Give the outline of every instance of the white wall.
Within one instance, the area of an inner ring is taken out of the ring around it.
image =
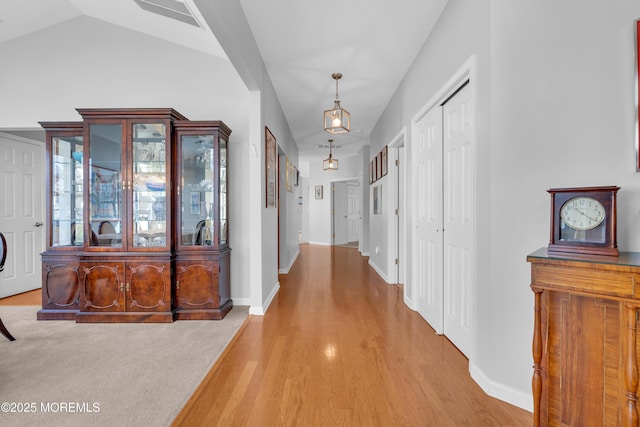
[[[171,107],[193,120],[220,119],[232,129],[229,145],[230,169],[229,185],[230,189],[230,245],[233,251],[231,258],[231,295],[234,300],[248,302],[250,297],[249,277],[245,262],[250,248],[248,227],[244,226],[249,221],[247,165],[246,160],[249,156],[249,92],[228,60],[211,56],[88,17],[80,17],[1,44],[0,55],[3,64],[0,68],[0,108],[1,126],[5,129],[41,129],[37,121],[81,121],[75,108],[106,107]]]
[[[407,160],[404,165],[407,172],[406,196],[411,203],[412,185],[410,161],[412,151],[411,142],[411,120],[467,61],[474,54],[476,58],[476,118],[477,122],[476,149],[477,162],[476,167],[476,217],[477,225],[476,236],[478,259],[476,270],[477,293],[473,302],[476,308],[472,328],[473,339],[470,354],[470,367],[474,376],[486,390],[494,386],[493,378],[483,373],[497,366],[517,371],[524,368],[513,361],[513,355],[495,354],[493,340],[493,312],[503,310],[495,306],[488,292],[491,286],[489,266],[491,259],[491,233],[488,226],[491,214],[490,205],[491,140],[489,132],[490,114],[490,1],[486,0],[470,2],[450,0],[431,34],[410,68],[372,133],[371,157],[392,140],[406,127],[405,152]],[[509,396],[501,396],[517,403],[526,402],[529,394],[528,387],[530,383],[530,356],[522,361],[529,379],[526,385],[512,379],[503,384],[509,391]],[[405,257],[407,276],[405,280],[405,300],[412,301],[414,291],[410,273],[412,268],[410,247],[408,243],[408,252]],[[371,226],[372,254],[375,240],[386,241],[393,217],[387,216],[387,226]],[[517,324],[516,329],[530,341],[529,319],[502,319],[503,324]],[[411,215],[406,215],[407,242],[410,242],[413,227]],[[390,254],[384,253],[380,257],[385,260]],[[382,204],[390,204],[386,196]]]
[[[363,171],[361,179],[361,192],[360,192],[362,199],[361,203],[362,221],[362,225],[361,236],[359,244],[359,250],[363,256],[370,256],[370,236],[371,232],[370,227],[370,219],[372,210],[370,207],[369,169],[370,145],[364,145],[360,150],[358,157],[361,162],[361,170]]]
[[[640,251],[640,225],[636,219],[640,209],[640,183],[635,168],[634,140],[633,21],[640,16],[640,4],[631,0],[609,3],[593,1],[529,1],[486,0],[474,2],[450,0],[438,23],[372,133],[371,157],[404,126],[409,126],[411,118],[444,84],[472,54],[477,58],[477,143],[476,238],[478,251],[477,284],[470,369],[473,377],[488,393],[531,410],[531,343],[533,323],[533,295],[530,289],[530,267],[526,260],[527,254],[548,244],[549,196],[545,190],[552,187],[604,185],[621,185],[618,200],[618,239],[621,250]],[[386,233],[371,221],[372,243],[384,240]],[[410,181],[407,185],[407,195],[411,194]],[[407,277],[408,291],[413,286]],[[410,142],[406,148],[410,157]]]
[[[276,207],[266,208],[265,183],[265,170],[264,129],[266,125],[276,138],[279,149],[297,164],[298,151],[254,39],[239,2],[223,0],[194,0],[203,17],[220,43],[243,82],[251,92],[250,119],[250,155],[244,171],[249,177],[247,214],[251,218],[243,225],[248,226],[250,246],[249,256],[242,259],[245,269],[249,268],[251,296],[250,302],[252,314],[263,314],[279,289],[278,276],[278,216]],[[297,253],[298,237],[287,232],[286,241],[281,243],[281,258],[292,259]],[[281,205],[279,209],[286,209],[287,230],[291,219],[295,220],[298,205],[291,203],[291,196],[287,195],[284,199],[287,205]]]
[[[236,304],[251,306],[254,314],[263,314],[278,288],[277,241],[277,209],[265,209],[264,180],[264,126],[268,125],[277,138],[278,146],[297,163],[297,147],[293,139],[239,4],[220,0],[204,2],[201,12],[220,40],[227,40],[225,51],[234,62],[180,46],[98,20],[83,16],[1,44],[0,91],[2,98],[0,104],[1,130],[39,130],[38,121],[81,120],[74,108],[105,107],[171,107],[193,120],[218,119],[223,121],[233,130],[229,143],[230,169],[229,184],[230,196],[231,296]],[[292,259],[297,252],[297,236],[290,232],[284,245],[285,259]],[[287,197],[287,216],[295,220],[298,203],[291,203]]]
[[[369,250],[369,263],[387,283],[393,282],[394,278],[388,264],[388,260],[392,254],[393,250],[389,236],[389,230],[393,228],[394,211],[393,198],[394,190],[391,184],[392,180],[390,175],[388,174],[368,186],[369,204],[368,202],[370,235]],[[381,197],[381,210],[379,214],[374,213],[374,189],[376,189]]]
[[[549,225],[549,201],[548,188],[601,185],[618,185],[622,188],[618,194],[618,243],[621,250],[640,251],[640,226],[637,219],[640,208],[640,175],[635,172],[634,133],[634,74],[633,21],[640,16],[640,2],[628,0],[607,3],[598,1],[519,1],[493,0],[491,4],[491,104],[492,165],[491,184],[491,227],[492,233],[491,284],[487,290],[493,302],[491,345],[495,354],[505,354],[492,362],[487,353],[482,368],[495,381],[528,391],[530,387],[531,369],[532,294],[529,288],[529,266],[525,261],[526,254],[548,243]],[[516,233],[504,233],[508,228]]]

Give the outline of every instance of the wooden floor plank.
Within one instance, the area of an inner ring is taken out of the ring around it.
[[[280,276],[281,289],[264,316],[253,316],[209,374],[174,422],[174,426],[208,425],[323,426],[531,426],[531,413],[487,396],[469,376],[467,359],[444,337],[436,335],[426,322],[404,304],[401,286],[385,284],[355,248],[301,245],[300,254],[289,274]]]
[[[30,305],[41,306],[42,302],[42,294],[41,289],[37,289],[30,291],[26,292],[16,295],[0,299],[0,306],[12,305],[17,306],[25,306]]]

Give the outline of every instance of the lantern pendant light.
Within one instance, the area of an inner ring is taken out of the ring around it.
[[[332,134],[348,133],[350,130],[350,113],[341,107],[338,92],[338,80],[342,78],[342,73],[335,73],[331,76],[336,82],[336,98],[332,109],[324,111],[324,130]]]
[[[338,161],[337,159],[333,159],[332,154],[332,145],[333,140],[329,140],[329,146],[330,150],[329,157],[323,161],[323,170],[338,170]]]

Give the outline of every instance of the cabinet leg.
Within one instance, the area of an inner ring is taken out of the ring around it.
[[[542,387],[541,369],[542,349],[541,322],[541,297],[542,291],[538,290],[534,290],[535,294],[534,317],[534,328],[532,348],[533,359],[534,363],[533,368],[532,388],[533,394],[533,427],[540,427],[540,406]]]
[[[15,339],[9,332],[4,325],[1,319],[0,320],[0,333],[2,333],[5,337],[11,341],[14,341]]]
[[[627,328],[625,364],[624,369],[624,378],[627,391],[626,394],[627,402],[625,414],[623,417],[623,425],[637,427],[638,423],[637,401],[638,373],[636,351],[636,338],[637,334],[636,325],[637,308],[633,306],[626,306],[626,326]]]

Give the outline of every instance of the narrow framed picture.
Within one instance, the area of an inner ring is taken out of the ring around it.
[[[293,163],[287,156],[285,157],[286,161],[286,190],[289,192],[293,192]]]
[[[369,184],[372,184],[374,180],[374,174],[373,163],[374,162],[370,161],[369,166]]]
[[[373,188],[373,213],[376,214],[381,214],[382,212],[382,185],[379,185]]]
[[[388,147],[386,146],[382,149],[381,154],[381,164],[382,176],[386,176],[387,175],[388,167]]]
[[[323,199],[323,187],[322,185],[319,185],[315,186],[315,199]]]
[[[265,157],[266,165],[265,169],[266,177],[265,181],[266,183],[266,206],[267,208],[276,206],[276,181],[277,173],[276,169],[277,165],[276,146],[276,139],[271,132],[268,127],[265,126]]]

